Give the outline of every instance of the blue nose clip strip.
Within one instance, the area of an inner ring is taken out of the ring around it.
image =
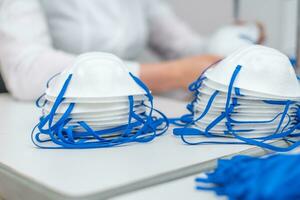
[[[299,116],[299,106],[295,111],[291,112],[291,105],[297,107],[299,102],[288,100],[277,101],[273,100],[263,100],[264,103],[271,105],[282,105],[284,108],[282,112],[277,114],[273,119],[262,121],[239,121],[232,118],[232,115],[236,114],[235,108],[239,106],[238,99],[236,96],[243,96],[241,93],[239,88],[234,87],[235,80],[242,69],[242,65],[238,65],[232,75],[228,89],[224,111],[205,128],[204,132],[194,127],[196,122],[201,122],[201,119],[205,117],[209,111],[216,97],[219,95],[220,91],[215,91],[211,96],[203,112],[197,117],[195,117],[195,111],[194,106],[197,100],[197,97],[201,92],[200,88],[205,77],[202,75],[193,83],[189,87],[190,91],[193,92],[195,97],[187,107],[190,113],[182,116],[182,117],[169,120],[174,124],[181,127],[172,129],[175,136],[180,136],[183,142],[190,145],[209,144],[248,144],[257,146],[275,151],[288,151],[297,147],[300,145],[300,141],[293,141],[288,138],[293,137],[298,137],[300,134],[295,132],[300,128],[300,124],[298,120]],[[270,133],[266,136],[252,138],[244,137],[239,133],[255,133],[255,129],[235,129],[235,126],[239,124],[268,124],[273,122],[276,120],[280,120],[275,131]],[[205,136],[211,138],[223,138],[232,137],[239,140],[235,142],[223,141],[225,142],[213,141],[206,141],[192,142],[187,140],[187,136]],[[288,147],[279,147],[269,144],[267,142],[274,139],[281,139],[294,143]],[[217,134],[213,132],[213,128],[225,120],[226,129],[223,135]],[[283,124],[285,119],[288,119],[287,123]],[[235,97],[231,97],[234,91]]]
[[[100,130],[94,130],[84,121],[78,121],[76,126],[67,124],[73,119],[70,116],[75,105],[75,103],[70,103],[63,115],[54,123],[54,118],[56,111],[61,103],[65,100],[64,95],[72,79],[72,74],[69,75],[55,101],[48,115],[41,117],[39,122],[33,129],[31,135],[32,142],[39,148],[54,149],[73,149],[100,148],[111,147],[128,143],[135,142],[143,143],[152,141],[156,137],[165,133],[169,126],[169,120],[163,113],[153,107],[153,97],[145,84],[131,73],[129,74],[132,78],[139,86],[145,90],[147,99],[148,99],[150,105],[145,104],[145,102],[141,103],[150,111],[137,114],[134,111],[134,96],[128,96],[129,110],[128,122],[126,125],[122,125],[112,128]],[[45,94],[40,97],[35,104],[39,107],[43,107],[46,103],[45,101],[41,104],[41,100]],[[76,128],[80,128],[85,131],[76,131]],[[51,145],[42,145],[50,142],[53,144]],[[156,116],[152,115],[155,113],[157,114]]]

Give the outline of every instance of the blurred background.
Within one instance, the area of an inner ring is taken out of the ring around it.
[[[264,24],[266,35],[265,45],[278,49],[289,56],[290,58],[295,59],[297,38],[297,0],[220,0],[190,0],[186,1],[180,0],[165,0],[168,1],[178,15],[188,24],[201,35],[207,37],[212,33],[221,27],[229,24],[238,19],[242,21],[258,21]],[[148,50],[144,51],[137,61],[146,62],[158,61],[158,57]],[[0,76],[0,92],[5,91],[3,83]]]
[[[239,1],[231,0],[190,0],[186,1],[178,0],[165,0],[169,2],[179,16],[187,23],[203,36],[207,36],[219,28],[234,21],[235,17],[237,17],[243,21],[259,21],[265,26],[266,36],[265,45],[276,48],[291,57],[295,57],[296,51],[297,19],[297,0],[237,0]],[[157,60],[157,57],[150,52],[145,52],[140,59],[142,61],[148,61]],[[235,11],[235,6],[237,6],[238,16],[235,16]]]

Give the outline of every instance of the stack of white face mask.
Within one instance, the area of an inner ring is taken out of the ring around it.
[[[129,73],[128,69],[120,59],[110,54],[95,52],[81,55],[75,61],[72,67],[64,71],[50,80],[45,95],[46,100],[42,108],[43,115],[38,126],[39,131],[32,140],[37,144],[49,140],[64,148],[81,148],[108,147],[130,142],[146,142],[163,133],[167,127],[167,120],[160,112],[161,118],[157,118],[152,115],[155,110],[153,109],[152,96],[146,86],[136,77]],[[40,139],[43,137],[47,139]]]
[[[190,86],[190,89],[195,92],[195,98],[188,107],[192,113],[189,115],[193,118],[189,124],[190,128],[181,128],[173,130],[176,135],[200,135],[222,137],[234,137],[246,143],[258,145],[268,148],[269,146],[263,142],[271,139],[284,138],[295,133],[299,126],[297,114],[300,97],[300,87],[294,70],[288,58],[276,50],[267,47],[254,45],[235,52],[223,60],[210,67],[199,79]]]

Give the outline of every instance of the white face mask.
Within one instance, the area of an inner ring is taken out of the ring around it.
[[[261,126],[240,124],[238,125],[236,125],[232,126],[232,129],[235,130],[239,130],[239,133],[237,134],[243,134],[247,135],[248,138],[254,138],[258,137],[257,133],[267,134],[263,136],[265,136],[271,132],[272,132],[277,129],[277,126],[275,125],[259,125]],[[226,136],[233,136],[228,130],[226,123],[220,123],[212,128],[210,131],[214,133],[214,134]],[[207,124],[196,122],[195,127],[195,128],[199,129],[204,132],[205,132],[208,125],[209,124]],[[286,128],[290,128],[291,126],[292,125],[285,127]],[[281,131],[283,130],[283,126],[282,128],[278,130]]]
[[[266,137],[270,135],[270,132],[273,132],[274,129],[273,128],[271,129],[259,130],[243,129],[246,131],[241,131],[237,134],[239,134],[239,136],[248,138],[255,139],[262,137]],[[224,132],[223,130],[217,130],[215,127],[212,131],[214,132],[215,136],[220,137],[225,137],[229,139],[231,138],[235,139],[235,138],[232,134]],[[234,145],[235,144],[244,144],[242,143],[235,143],[236,140],[233,140],[233,142],[227,142],[228,145],[229,143]],[[199,130],[205,132],[205,128],[203,129],[197,127]],[[218,142],[214,143],[217,144],[218,144]],[[226,143],[226,142],[224,143],[225,145]],[[280,129],[279,131],[281,131]]]
[[[284,110],[285,106],[286,105],[277,105],[266,103],[266,101],[259,99],[247,99],[248,96],[242,96],[245,98],[234,97],[235,101],[231,101],[231,105],[235,105],[235,108],[233,114],[253,114],[258,117],[262,115],[266,115],[267,114],[275,116],[278,113]],[[226,104],[226,93],[219,92],[217,96],[214,99],[214,106],[210,108],[210,113],[216,112],[219,113],[223,112]],[[208,103],[210,98],[211,98],[211,95],[199,93],[196,100],[194,108],[195,108],[194,111],[204,111],[205,108]],[[298,108],[299,107],[295,104],[290,106],[290,111],[288,112],[295,112]],[[237,112],[239,113],[234,113]]]
[[[232,92],[232,96],[234,97],[243,98],[243,96],[247,96],[247,98],[254,99],[259,99],[257,100],[264,99],[274,100],[279,99],[285,99],[283,98],[289,99],[285,96],[277,96],[264,93],[256,92],[254,92],[250,90],[234,88]],[[203,87],[207,87],[214,90],[217,90],[226,94],[228,89],[227,86],[220,84],[211,80],[206,79],[206,80],[203,81]],[[300,98],[296,97],[289,97],[296,100],[299,100]],[[238,95],[234,94],[237,93],[238,93]]]
[[[237,111],[240,113],[246,112],[253,113],[258,113],[256,114],[265,113],[278,113],[278,112],[283,110],[285,106],[284,105],[274,106],[270,105],[265,103],[266,104],[260,103],[262,104],[245,104],[241,100],[236,104],[235,105],[235,111]],[[211,111],[216,111],[221,112],[223,111],[226,104],[226,102],[219,101],[219,102],[214,103],[214,107],[209,110]],[[208,102],[209,101],[199,100],[195,106],[195,108],[202,110],[204,109]],[[291,110],[296,111],[294,110],[298,108],[296,105],[292,105],[294,106],[291,106]],[[233,105],[234,103],[230,104]]]
[[[129,108],[129,102],[122,102],[118,103],[76,103],[76,106],[73,108],[72,113],[72,114],[83,113],[90,113],[101,112],[101,113],[106,111],[107,112],[115,110],[117,110]],[[56,111],[57,114],[65,113],[69,105],[67,104],[60,104]],[[50,111],[54,104],[51,102],[47,102],[44,108],[43,108],[48,114]],[[143,104],[145,102],[141,101],[135,101],[134,103],[134,107],[137,107]]]
[[[300,99],[300,87],[294,70],[287,56],[274,49],[258,45],[254,45],[234,53],[210,68],[206,71],[205,76],[210,80],[228,87],[233,73],[238,65],[242,66],[242,67],[234,83],[234,87],[240,88],[242,94],[243,94],[242,89],[247,90],[268,95],[289,98],[296,98]]]
[[[126,118],[127,119],[129,114],[128,107],[127,109],[119,110],[115,110],[108,112],[104,112],[86,113],[82,113],[70,114],[70,118],[74,121],[78,121],[84,119],[86,120],[84,121],[96,121],[100,119],[109,120],[122,118]],[[134,108],[133,111],[137,114],[141,114],[146,112],[146,109],[142,107],[137,107],[139,108]],[[58,121],[62,116],[64,114],[58,114],[53,117],[54,121]],[[46,113],[45,115],[47,115]]]
[[[73,102],[80,103],[124,103],[128,102],[128,97],[121,97],[115,98],[116,97],[112,98],[65,98],[63,102],[60,104],[68,104]],[[135,95],[133,96],[135,101],[147,101],[147,97],[144,96],[146,95]],[[56,99],[56,97],[52,97],[45,94],[45,96],[44,97],[48,100],[46,101],[54,103]]]
[[[91,120],[85,119],[85,123],[86,123],[90,126],[105,126],[103,127],[110,126],[115,126],[126,125],[128,122],[128,115],[126,116],[118,116],[118,118],[114,119],[113,119],[110,117],[103,119],[93,119]],[[78,124],[78,120],[74,119],[72,119],[68,122],[68,126],[77,126]],[[53,120],[54,124],[55,123],[59,120]],[[136,122],[136,120],[134,118],[132,122]]]
[[[80,120],[84,118],[85,119],[104,118],[114,116],[129,115],[129,111],[127,106],[126,108],[122,109],[111,110],[96,112],[76,113],[72,113],[68,116],[73,119]],[[146,108],[142,107],[135,107],[137,108],[133,108],[133,111],[138,114],[142,114],[142,113],[146,112]],[[62,117],[64,113],[60,113],[60,114],[57,113],[54,117],[54,119],[58,119]],[[44,111],[43,115],[45,116],[49,114],[51,112],[48,112]]]
[[[63,85],[67,79],[70,74],[72,74],[72,81],[70,84],[70,86],[64,95],[64,99],[75,98],[88,98],[92,99],[119,97],[123,97],[139,95],[146,95],[145,91],[138,85],[135,82],[129,75],[129,71],[125,65],[121,60],[114,56],[109,54],[103,53],[94,52],[94,53],[83,54],[77,58],[72,68],[64,71],[58,76],[57,76],[51,81],[46,93],[49,97],[57,97]]]
[[[268,96],[270,95],[263,97],[259,97],[253,96],[256,94],[252,92],[250,94],[249,92],[245,94],[241,93],[241,89],[237,88],[234,88],[231,96],[237,98],[241,100],[245,99],[248,100],[259,100],[261,101],[262,99],[267,100],[277,100],[284,99],[277,96]],[[209,96],[211,96],[215,91],[219,91],[218,98],[222,98],[226,100],[227,96],[227,94],[228,93],[220,89],[225,86],[221,86],[218,90],[218,87],[212,88],[208,86],[203,83],[201,87],[201,91],[200,95]],[[291,98],[296,100],[299,98]],[[200,93],[200,88],[198,90]]]
[[[153,98],[147,87],[136,77],[131,74],[121,60],[112,55],[104,53],[89,53],[81,55],[77,58],[73,66],[50,80],[44,97],[46,99],[42,106],[39,104],[42,97],[37,100],[37,105],[43,108],[43,115],[38,124],[34,129],[32,133],[32,141],[38,146],[42,148],[97,148],[110,147],[131,142],[147,142],[164,133],[167,129],[169,124],[167,118],[159,111],[153,108]],[[41,146],[46,142],[51,142],[58,146]],[[39,132],[36,132],[36,127]]]
[[[272,124],[260,124],[262,125],[255,124],[251,125],[247,124],[236,124],[232,126],[233,131],[234,130],[253,130],[253,132],[260,131],[265,131],[269,133],[275,129],[277,128],[278,120],[276,125],[275,123]],[[213,131],[217,131],[216,133],[223,132],[221,133],[226,134],[226,132],[229,132],[225,120],[223,120],[217,125],[213,127],[210,131],[214,133],[216,132]],[[205,131],[210,122],[204,122],[200,121],[202,122],[196,122],[196,124],[195,124],[197,128],[199,127],[203,130]],[[249,133],[248,134],[249,138],[253,138],[249,132],[252,132],[250,131],[245,131]],[[287,122],[286,120],[285,122]],[[290,127],[289,125],[288,127]],[[239,131],[241,132],[243,131]]]
[[[299,111],[300,87],[295,73],[287,57],[273,49],[257,45],[240,50],[234,53],[210,68],[196,81],[190,87],[191,91],[195,92],[195,98],[187,107],[191,113],[180,118],[181,122],[175,121],[176,124],[186,127],[174,129],[174,135],[180,135],[184,142],[191,144],[211,143],[207,142],[192,143],[186,140],[184,136],[193,135],[203,135],[211,137],[225,137],[229,136],[240,140],[238,144],[243,143],[256,145],[276,151],[285,151],[300,145],[300,141],[287,148],[282,148],[270,145],[265,141],[278,138],[284,138],[296,134],[297,129],[300,129],[300,124],[298,120]],[[234,142],[227,142],[233,145]]]

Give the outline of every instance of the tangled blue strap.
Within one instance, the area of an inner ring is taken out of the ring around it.
[[[68,124],[72,119],[70,115],[76,103],[70,103],[63,115],[53,124],[54,116],[59,106],[64,100],[64,95],[72,78],[72,74],[70,74],[65,82],[54,103],[48,115],[41,117],[40,121],[34,128],[31,135],[32,142],[37,146],[41,148],[47,148],[54,149],[67,148],[71,149],[78,148],[96,148],[111,147],[132,142],[148,142],[161,135],[167,131],[169,125],[168,118],[161,112],[153,108],[153,98],[149,90],[144,83],[138,79],[138,78],[131,74],[130,75],[139,86],[144,89],[150,105],[141,104],[149,108],[149,113],[146,114],[145,112],[137,114],[134,111],[134,96],[128,96],[129,106],[128,124],[107,129],[99,130],[93,130],[85,121],[78,121],[76,125],[69,126]],[[53,142],[57,146],[48,146],[40,145],[47,142]],[[152,116],[154,112],[159,116]],[[79,128],[84,131],[75,131]],[[39,132],[35,132],[37,128]]]
[[[278,155],[273,155],[263,158],[258,158],[242,155],[233,157],[229,160],[222,159],[218,161],[217,168],[212,172],[206,174],[206,177],[199,177],[195,179],[196,183],[196,190],[212,191],[219,195],[224,195],[231,200],[247,200],[268,199],[277,200],[296,199],[300,199],[300,189],[299,191],[300,183],[299,181],[300,177],[300,168],[296,166],[300,165],[300,155],[286,155],[276,154]]]

